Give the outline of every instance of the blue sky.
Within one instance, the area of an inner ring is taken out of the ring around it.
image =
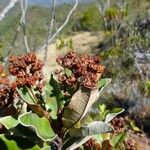
[[[33,5],[50,5],[51,0],[29,0],[30,4]],[[57,4],[68,3],[72,3],[76,1],[74,0],[56,0]],[[81,2],[88,2],[91,0],[78,0]]]

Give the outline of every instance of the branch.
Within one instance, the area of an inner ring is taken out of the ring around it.
[[[0,15],[0,22],[5,18],[7,13],[12,9],[19,0],[11,0],[10,2]]]
[[[22,16],[21,22],[23,30],[24,40],[25,48],[27,53],[30,52],[28,44],[27,36],[26,35],[26,23],[25,18],[28,4],[28,0],[25,0],[25,7],[23,1],[24,0],[21,0],[20,3],[21,4]]]
[[[13,39],[9,49],[8,50],[7,54],[6,54],[3,64],[4,69],[5,67],[5,66],[11,53],[12,49],[14,46],[18,36],[18,34],[20,30],[21,25],[20,24],[16,30],[16,32]]]
[[[102,16],[104,17],[105,13],[107,9],[110,5],[110,0],[102,1],[104,0],[96,0],[97,7]]]
[[[79,2],[79,0],[76,0],[76,2],[71,10],[68,15],[64,23],[60,26],[56,32],[56,33],[53,34],[48,41],[48,44],[50,44],[54,39],[61,31],[67,24],[68,23],[70,18],[72,14],[75,10]],[[40,52],[41,50],[45,49],[46,45],[45,43],[45,45],[41,47],[38,51]],[[47,55],[47,54],[46,53],[46,55]]]
[[[48,35],[46,41],[45,51],[44,58],[44,65],[47,61],[48,55],[47,57],[48,50],[48,46],[49,42],[48,44],[49,39],[52,35],[52,32],[54,24],[55,18],[54,20],[55,16],[55,10],[56,4],[56,0],[52,0],[52,12],[51,16],[50,27],[48,29]]]
[[[6,53],[5,59],[3,63],[3,67],[5,67],[6,64],[11,53],[12,49],[14,46],[18,36],[19,31],[20,33],[21,26],[25,17],[25,13],[23,12],[26,12],[27,8],[27,0],[25,6],[26,7],[24,7],[21,18],[20,19],[20,23],[17,28],[16,31],[16,32],[13,39],[9,49],[8,50],[7,55]],[[20,1],[21,7],[23,7],[22,4],[22,0]],[[24,37],[25,41],[26,41],[27,41],[26,37],[25,39]],[[26,43],[28,42],[24,42]]]
[[[101,0],[96,0],[96,5],[99,11],[100,15],[102,15],[102,17],[104,22],[105,30],[107,27],[107,21],[105,17],[105,13],[108,8],[109,8],[110,4],[110,0],[103,1]]]

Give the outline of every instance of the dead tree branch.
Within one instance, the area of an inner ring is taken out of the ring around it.
[[[19,0],[11,0],[10,2],[2,12],[0,15],[0,22],[5,18],[7,13],[12,9]]]
[[[48,27],[48,35],[46,41],[45,51],[44,60],[44,65],[47,61],[47,57],[48,49],[49,39],[52,35],[54,25],[55,17],[55,10],[56,4],[56,0],[52,0],[52,9],[51,16],[50,27]]]
[[[23,10],[22,15],[20,19],[20,22],[16,30],[16,32],[10,46],[7,53],[5,57],[5,59],[3,63],[4,68],[6,64],[10,55],[13,48],[17,39],[19,33],[21,29],[21,25],[23,24],[23,20],[25,20],[25,16],[27,8],[28,0],[26,0],[25,6],[24,7],[22,1],[21,3],[22,0],[20,2],[21,7],[23,7]],[[25,37],[24,36],[25,43],[27,44],[25,44],[27,48],[26,49],[28,48],[27,38]]]
[[[48,44],[50,44],[62,30],[67,24],[68,23],[70,18],[72,14],[75,10],[78,5],[79,1],[80,0],[76,0],[75,4],[74,5],[70,11],[67,17],[66,16],[66,20],[64,22],[58,29],[48,40]],[[38,50],[39,52],[44,49],[45,49],[46,45],[46,43]],[[47,54],[46,53],[46,55],[47,55]]]
[[[25,5],[23,1],[23,0],[20,1],[21,6],[22,14],[21,24],[23,29],[24,40],[25,48],[27,53],[30,52],[28,44],[28,42],[26,34],[26,19],[25,18],[28,4],[28,0],[25,0]]]
[[[99,11],[99,12],[102,17],[104,22],[105,28],[107,28],[107,21],[105,17],[105,13],[106,11],[110,6],[110,0],[105,0],[107,1],[101,0],[96,0],[96,5]]]

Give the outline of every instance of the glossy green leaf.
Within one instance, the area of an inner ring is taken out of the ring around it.
[[[6,129],[9,129],[14,127],[18,125],[20,123],[18,121],[11,116],[4,116],[6,117],[1,117],[0,119],[0,123],[4,125]]]
[[[36,114],[31,112],[30,112],[20,115],[18,119],[21,124],[26,127],[28,127],[35,131],[38,136],[39,137],[44,141],[50,141],[54,139],[56,135],[55,134],[52,129],[48,120],[44,117],[40,117]]]
[[[113,129],[110,125],[105,123],[106,122],[99,121],[95,121],[91,123],[90,122],[87,126],[83,126],[80,128],[74,128],[70,129],[69,133],[70,133],[71,136],[89,136],[99,134],[111,132],[113,131]]]
[[[124,110],[123,108],[114,108],[106,117],[105,122],[108,123],[115,117],[119,114],[120,114],[125,111]]]

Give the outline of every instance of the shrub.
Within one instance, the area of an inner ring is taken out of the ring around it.
[[[63,69],[55,71],[55,74],[51,74],[49,79],[44,80],[44,76],[42,72],[43,64],[36,56],[33,52],[25,55],[16,56],[12,56],[9,61],[10,61],[9,71],[12,77],[12,79],[7,75],[3,76],[5,70],[1,69],[0,84],[1,84],[0,95],[0,107],[2,114],[0,121],[1,125],[0,132],[0,142],[2,143],[1,147],[5,148],[5,147],[17,149],[38,149],[42,148],[63,149],[75,149],[90,139],[93,135],[114,131],[109,122],[119,113],[123,111],[119,109],[113,115],[107,113],[105,123],[101,120],[93,121],[85,124],[81,121],[87,116],[87,112],[94,102],[98,99],[101,92],[110,81],[110,79],[106,78],[101,80],[101,76],[104,70],[104,66],[99,62],[101,62],[100,58],[96,56],[78,55],[72,52],[71,52],[57,58],[58,65],[61,65]]]
[[[101,18],[97,9],[93,6],[92,6],[84,12],[82,17],[80,17],[80,18],[74,26],[75,29],[78,30],[91,31],[98,30],[102,28],[101,25]]]

